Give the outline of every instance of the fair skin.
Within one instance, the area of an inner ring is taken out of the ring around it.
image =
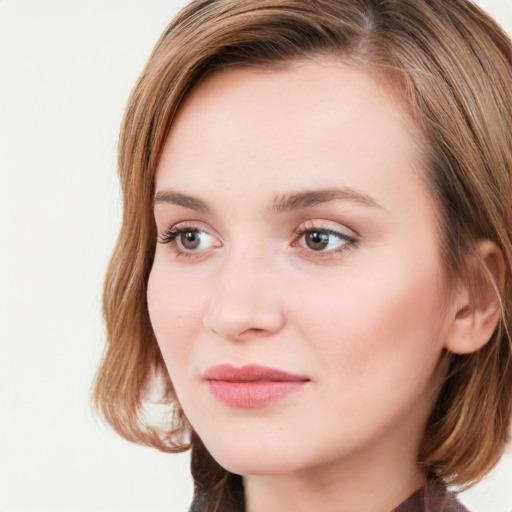
[[[156,178],[155,217],[159,238],[148,286],[148,306],[153,327],[182,409],[214,458],[229,471],[244,475],[248,512],[316,511],[321,512],[380,512],[392,510],[423,484],[415,459],[425,425],[448,367],[443,352],[459,339],[461,353],[478,347],[463,342],[455,324],[464,297],[454,295],[443,274],[434,202],[421,176],[422,168],[417,141],[420,137],[402,104],[369,74],[327,57],[299,62],[277,71],[235,68],[212,74],[193,90],[180,109],[164,147]],[[205,373],[212,365],[267,365],[302,377],[296,389],[253,405],[225,403],[214,394]]]

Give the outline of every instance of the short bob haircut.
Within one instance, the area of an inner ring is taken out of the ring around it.
[[[510,333],[512,300],[512,42],[496,22],[469,0],[195,0],[178,14],[160,37],[129,99],[121,131],[119,146],[119,172],[125,206],[121,230],[106,276],[104,292],[104,312],[107,328],[107,348],[96,379],[95,406],[120,435],[131,441],[175,453],[192,447],[192,468],[196,489],[195,510],[243,511],[243,480],[218,466],[187,421],[177,401],[151,326],[146,301],[146,288],[157,240],[153,211],[154,181],[159,157],[174,116],[187,93],[210,72],[232,66],[250,66],[265,69],[285,67],[288,63],[317,55],[330,55],[377,76],[398,92],[424,137],[425,180],[436,202],[443,262],[448,279],[462,280],[475,290],[480,279],[491,279],[471,257],[477,241],[486,238],[499,246],[504,257],[504,283],[494,285],[502,306],[502,316],[492,338],[482,349],[470,354],[447,354],[451,366],[427,425],[417,458],[426,475],[463,486],[474,484],[494,467],[508,442],[512,411],[512,350]],[[162,423],[148,422],[145,407],[153,401],[165,405],[167,412]]]

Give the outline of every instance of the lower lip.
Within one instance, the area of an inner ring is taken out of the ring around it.
[[[211,392],[217,400],[229,406],[251,408],[262,406],[269,402],[301,389],[307,381],[267,381],[237,382],[214,380],[210,380],[209,383]]]

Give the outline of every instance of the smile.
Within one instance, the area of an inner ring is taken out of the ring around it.
[[[269,402],[301,389],[310,379],[280,370],[258,365],[249,365],[237,368],[231,365],[218,365],[210,368],[203,374],[203,378],[208,381],[210,390],[214,397],[223,404],[234,407],[252,408],[262,406]]]

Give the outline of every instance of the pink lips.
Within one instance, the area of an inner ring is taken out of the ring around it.
[[[250,408],[261,406],[270,401],[297,390],[307,383],[309,379],[280,370],[258,365],[248,365],[238,368],[231,365],[217,365],[210,368],[203,374],[203,378],[208,381],[212,393],[217,400],[229,406]]]

